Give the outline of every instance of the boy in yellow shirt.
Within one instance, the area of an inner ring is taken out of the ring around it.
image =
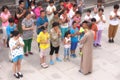
[[[41,67],[46,68],[49,66],[46,64],[46,53],[48,52],[46,52],[50,45],[49,40],[50,36],[48,32],[47,31],[47,27],[46,29],[43,25],[41,28],[42,30],[39,34],[37,38],[37,42],[41,45],[39,46],[41,50],[40,53],[40,61]]]

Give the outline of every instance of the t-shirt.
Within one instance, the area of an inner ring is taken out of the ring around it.
[[[78,35],[74,36],[71,37],[71,42],[78,42]],[[70,31],[71,34],[76,34],[74,33],[78,32],[78,28],[75,29],[71,28]]]
[[[23,40],[27,40],[32,38],[33,36],[33,30],[23,30]],[[22,26],[26,26],[24,27],[29,28],[33,26],[34,22],[34,20],[32,18],[28,20],[25,18],[24,18],[22,22]]]
[[[101,20],[99,23],[97,23],[98,30],[103,30],[105,26],[105,22],[104,24]],[[100,20],[100,16],[97,14],[95,17],[97,22],[98,21]],[[105,19],[106,21],[105,15],[102,15],[104,21]]]
[[[44,9],[40,8],[36,7],[38,8],[35,8],[34,12],[37,20],[38,17],[40,17],[40,11]]]
[[[40,32],[37,38],[37,42],[40,43],[40,47],[41,49],[45,49],[49,48],[49,44],[50,46],[49,41],[50,36],[48,32],[45,33],[41,32]],[[47,42],[48,40],[48,43],[46,44],[42,44],[42,42]]]
[[[87,15],[86,14],[84,20],[89,21],[91,21],[92,17],[92,15],[89,16]]]
[[[12,56],[12,60],[13,59],[17,56],[22,55],[24,54],[23,49],[23,47],[22,46],[18,46],[16,49],[12,50],[12,49],[16,44],[18,41],[23,44],[24,44],[23,40],[20,36],[18,40],[14,40],[14,38],[11,38],[9,42],[10,52]]]
[[[67,42],[64,42],[68,44],[64,44],[64,48],[70,48],[71,44],[70,41],[71,43],[71,38],[69,37],[70,38],[65,37],[65,41]]]
[[[53,8],[55,12],[56,11],[56,7],[54,5],[52,6],[49,5],[46,9],[46,11],[53,12]]]
[[[116,16],[114,19],[110,20],[110,24],[113,25],[118,25],[119,24],[119,20]],[[111,11],[110,14],[110,16],[114,17],[115,15],[114,11]],[[120,16],[120,12],[118,10],[117,15]]]
[[[7,19],[8,19],[10,15],[11,15],[9,11],[8,12],[6,15],[3,11],[0,15],[2,17],[0,18]],[[7,27],[9,23],[7,20],[6,22],[2,22],[2,26],[5,27]]]
[[[50,41],[53,47],[57,47],[61,45],[60,44],[61,33],[60,34],[59,36],[58,33],[52,28],[50,31]],[[61,31],[59,29],[59,32],[61,32]]]
[[[6,29],[7,37],[10,38],[10,36],[11,32],[15,30],[16,29],[16,25],[15,24],[12,26],[8,25]]]
[[[68,28],[68,22],[63,23],[61,24],[61,28]],[[61,15],[60,18],[62,21],[64,19],[63,15]],[[68,15],[67,16],[68,18]]]
[[[47,22],[48,22],[48,20],[46,16],[43,18],[39,17],[36,22],[37,27],[41,26],[42,25]],[[39,27],[37,30],[37,34],[38,34],[42,31],[41,30]]]

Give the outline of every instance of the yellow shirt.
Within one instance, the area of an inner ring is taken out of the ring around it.
[[[41,31],[37,37],[37,42],[40,43],[40,48],[43,49],[49,48],[50,45],[49,40],[50,36],[48,32],[44,33],[42,32]]]

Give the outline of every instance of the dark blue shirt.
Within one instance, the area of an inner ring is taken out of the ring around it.
[[[36,23],[37,27],[38,27],[42,25],[47,22],[48,22],[48,20],[46,16],[43,18],[39,17],[39,19],[38,17]],[[39,28],[37,28],[37,33],[38,35],[41,31],[41,29]]]

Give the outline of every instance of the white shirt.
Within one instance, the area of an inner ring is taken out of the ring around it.
[[[69,13],[68,14],[69,20],[70,18],[69,26],[73,26],[72,25],[73,20],[72,19],[75,14],[76,13],[72,10],[74,9],[70,9]]]
[[[69,43],[69,44],[65,44],[64,47],[65,48],[70,48],[71,45],[69,45],[72,44],[68,42],[71,42],[71,38],[66,38],[65,36],[65,40],[66,42],[64,43]]]
[[[23,40],[20,36],[18,40],[14,40],[14,38],[11,38],[9,42],[10,50],[12,57],[13,60],[16,56],[23,55],[24,54],[23,49],[23,48],[24,47],[20,46],[17,48],[13,50],[12,49],[16,44],[19,39],[20,44],[21,43],[24,44]]]
[[[89,15],[85,15],[84,20],[91,21],[92,17],[93,19],[92,15],[88,16]]]
[[[68,22],[64,23],[62,23],[61,26],[61,28],[68,28]],[[62,20],[65,18],[61,15],[60,18]],[[68,16],[68,15],[67,14],[67,16]]]
[[[117,17],[115,18],[111,20],[110,19],[110,24],[113,25],[118,25],[119,23],[119,19]],[[111,11],[110,16],[114,17],[115,15],[114,11]],[[117,15],[120,16],[120,12],[118,10]]]
[[[98,31],[99,30],[104,30],[105,26],[105,22],[104,24],[101,20],[98,24],[97,22]],[[99,21],[100,19],[99,15],[97,13],[96,17],[95,15],[96,21]],[[102,15],[104,21],[105,19],[106,21],[105,15]]]

